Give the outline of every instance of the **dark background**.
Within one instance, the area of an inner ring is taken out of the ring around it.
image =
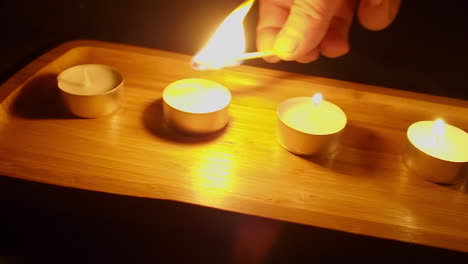
[[[172,202],[105,194],[64,188],[0,177],[0,263],[186,263],[190,262],[221,263],[252,263],[337,262],[348,260],[382,261],[407,260],[406,256],[413,256],[416,260],[427,259],[445,261],[468,257],[459,253],[292,224]],[[41,1],[1,0],[0,5],[0,83],[4,81],[36,57],[65,41],[77,39],[93,39],[137,45],[194,55],[205,42],[217,25],[241,1],[237,0],[45,0]],[[257,59],[248,64],[301,73],[464,99],[468,99],[468,66],[467,1],[403,1],[398,18],[392,26],[382,32],[368,32],[355,23],[351,31],[351,53],[339,59],[322,59],[310,64],[287,63],[269,64]],[[255,30],[257,11],[256,6],[247,18],[246,26],[249,50],[254,50]],[[265,241],[273,242],[263,255],[259,253]]]
[[[194,54],[200,49],[223,18],[237,6],[241,0],[172,0],[168,1],[156,0],[28,0],[1,0],[0,5],[1,14],[0,69],[0,81],[3,81],[34,58],[64,41],[76,39],[95,39],[136,45],[167,50],[188,54]],[[463,0],[453,1],[404,1],[398,17],[392,26],[381,32],[370,32],[360,27],[356,21],[351,31],[351,53],[339,59],[322,59],[310,64],[287,63],[269,64],[259,60],[248,62],[255,65],[357,82],[460,98],[468,99],[468,48],[468,2]],[[249,50],[255,50],[255,29],[257,17],[257,5],[247,17],[246,26]]]

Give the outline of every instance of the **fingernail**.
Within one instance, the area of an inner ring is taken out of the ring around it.
[[[264,60],[270,63],[276,63],[280,61],[280,58],[276,56],[273,56],[269,57],[265,57]]]
[[[368,1],[370,6],[374,7],[378,7],[381,6],[384,0],[370,0]]]
[[[286,57],[291,55],[296,50],[299,45],[299,41],[301,41],[295,36],[293,36],[287,33],[285,33],[280,35],[275,43],[274,48],[274,49],[279,56],[280,54],[280,57]]]

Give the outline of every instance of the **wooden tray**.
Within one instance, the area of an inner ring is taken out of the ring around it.
[[[408,125],[416,121],[443,117],[447,122],[467,130],[468,102],[464,101],[245,66],[220,71],[202,72],[191,70],[188,56],[157,50],[93,41],[75,41],[61,45],[32,62],[0,87],[0,174],[18,178],[70,187],[127,195],[174,200],[204,206],[348,232],[468,252],[468,199],[465,182],[449,187],[428,182],[410,173],[402,164],[400,158]],[[325,98],[337,104],[347,113],[349,120],[340,150],[334,157],[327,159],[309,159],[293,155],[279,146],[276,139],[276,105],[287,98],[310,95],[321,91]],[[232,90],[233,98],[231,109],[232,121],[224,132],[208,138],[193,138],[177,136],[167,132],[161,122],[161,92],[172,81],[189,77],[201,77],[220,82]],[[67,113],[58,96],[55,79],[58,73],[71,66],[85,63],[99,63],[113,66],[123,72],[126,84],[124,106],[112,116],[94,119],[78,119]]]

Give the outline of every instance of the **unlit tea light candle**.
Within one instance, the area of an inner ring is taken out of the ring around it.
[[[454,126],[445,123],[440,119],[433,121],[420,121],[413,124],[407,129],[407,147],[404,158],[405,162],[410,169],[420,176],[432,182],[448,184],[454,183],[462,169],[468,162],[468,134],[464,131]]]
[[[166,87],[163,92],[163,111],[165,120],[173,127],[182,132],[197,134],[202,134],[215,132],[220,130],[226,126],[229,121],[228,107],[231,100],[231,95],[228,89],[218,83],[209,80],[197,78],[190,78],[173,82]]]
[[[279,142],[284,148],[293,153],[300,155],[315,155],[317,156],[328,155],[334,152],[337,148],[340,136],[347,122],[346,114],[336,105],[323,99],[321,94],[317,94],[312,97],[298,97],[289,99],[281,103],[278,107],[278,136]]]
[[[84,64],[69,68],[61,73],[57,78],[59,88],[66,104],[72,113],[80,117],[91,118],[107,115],[116,111],[120,105],[123,87],[123,77],[117,70],[107,65],[93,64]]]

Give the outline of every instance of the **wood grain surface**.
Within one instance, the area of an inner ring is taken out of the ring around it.
[[[76,41],[66,43],[39,57],[0,87],[0,174],[23,179],[83,189],[143,197],[172,200],[342,231],[468,252],[468,200],[465,176],[457,185],[444,186],[425,181],[408,171],[401,162],[407,127],[413,122],[441,117],[447,122],[463,129],[468,130],[468,102],[384,88],[244,66],[218,71],[193,71],[189,65],[189,56],[151,49],[93,41]],[[349,119],[339,151],[330,158],[314,159],[293,155],[279,146],[276,137],[276,107],[282,101],[290,97],[311,95],[320,91],[326,99],[340,106],[346,113]],[[162,122],[160,98],[164,87],[173,81],[191,77],[201,77],[222,83],[232,91],[231,122],[226,129],[215,135],[195,138],[176,134],[167,129]],[[113,115],[95,119],[82,119],[71,116],[62,104],[56,88],[56,76],[68,67],[84,63],[107,64],[120,70],[125,78],[125,97],[123,106]]]

